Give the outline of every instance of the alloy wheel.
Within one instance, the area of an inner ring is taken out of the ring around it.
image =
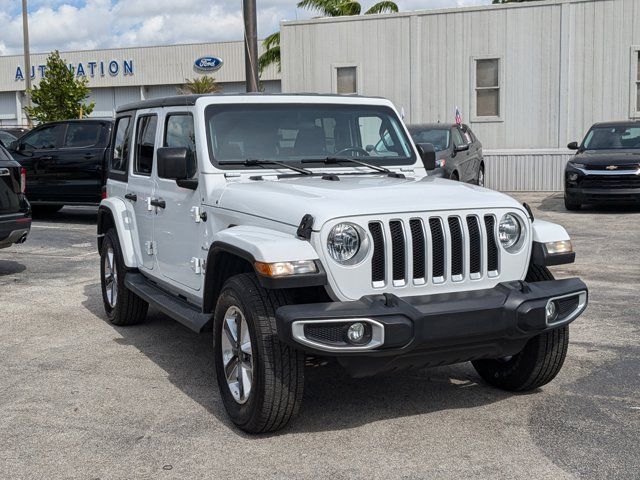
[[[240,404],[244,404],[250,396],[253,380],[253,372],[254,366],[250,334],[247,322],[241,310],[235,306],[230,306],[225,313],[222,327],[221,350],[224,374],[230,391],[235,401]]]
[[[117,268],[113,249],[111,245],[108,245],[104,260],[104,281],[106,298],[109,305],[113,309],[116,305],[118,292],[117,273]]]

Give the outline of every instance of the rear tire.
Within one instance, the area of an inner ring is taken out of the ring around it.
[[[582,204],[578,203],[577,203],[572,200],[565,193],[564,200],[564,204],[566,209],[570,211],[575,211],[580,210]]]
[[[261,288],[255,275],[247,273],[231,277],[225,284],[219,297],[214,316],[214,356],[216,377],[224,405],[232,421],[241,429],[250,433],[270,432],[283,428],[297,412],[302,399],[304,383],[304,356],[301,352],[281,343],[278,337],[274,313],[278,307],[287,303],[285,295],[282,291]]]
[[[146,317],[148,309],[148,304],[125,286],[124,282],[126,269],[116,229],[109,229],[103,239],[101,251],[101,287],[105,311],[111,323],[119,326],[132,325],[142,322]]]
[[[548,332],[543,333],[529,340],[522,351],[514,356],[500,359],[486,359],[473,361],[472,364],[480,376],[489,384],[508,391],[529,391],[540,387],[553,380],[562,367],[567,353],[569,338],[569,326],[564,326]],[[553,274],[544,266],[530,265],[526,278],[526,282],[534,282],[550,280],[554,279]]]

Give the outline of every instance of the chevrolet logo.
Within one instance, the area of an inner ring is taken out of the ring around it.
[[[618,169],[618,166],[616,165],[610,165],[605,168],[608,170],[614,170]]]

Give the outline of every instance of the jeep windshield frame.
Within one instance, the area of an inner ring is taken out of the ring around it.
[[[209,157],[212,165],[221,170],[237,170],[240,163],[248,158],[278,162],[303,169],[303,160],[318,159],[316,168],[336,168],[335,164],[323,164],[324,159],[336,156],[358,160],[380,167],[413,166],[417,159],[412,142],[404,126],[393,109],[383,105],[364,105],[341,103],[244,103],[240,104],[212,104],[205,107],[205,124]],[[250,164],[239,166],[243,169],[264,169],[265,165]],[[359,167],[354,163],[351,168]]]

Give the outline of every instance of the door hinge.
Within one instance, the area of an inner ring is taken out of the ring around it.
[[[191,267],[195,274],[202,274],[205,272],[206,268],[206,260],[196,257],[192,257],[190,261]]]
[[[202,219],[201,214],[201,208],[198,206],[193,206],[191,209],[191,215],[195,222],[196,223],[200,223]]]
[[[153,241],[146,241],[145,243],[146,251],[147,255],[154,255],[155,253],[155,245]]]
[[[147,197],[146,200],[147,210],[149,211],[153,211],[155,208],[156,207],[151,204],[152,199],[151,197]]]

